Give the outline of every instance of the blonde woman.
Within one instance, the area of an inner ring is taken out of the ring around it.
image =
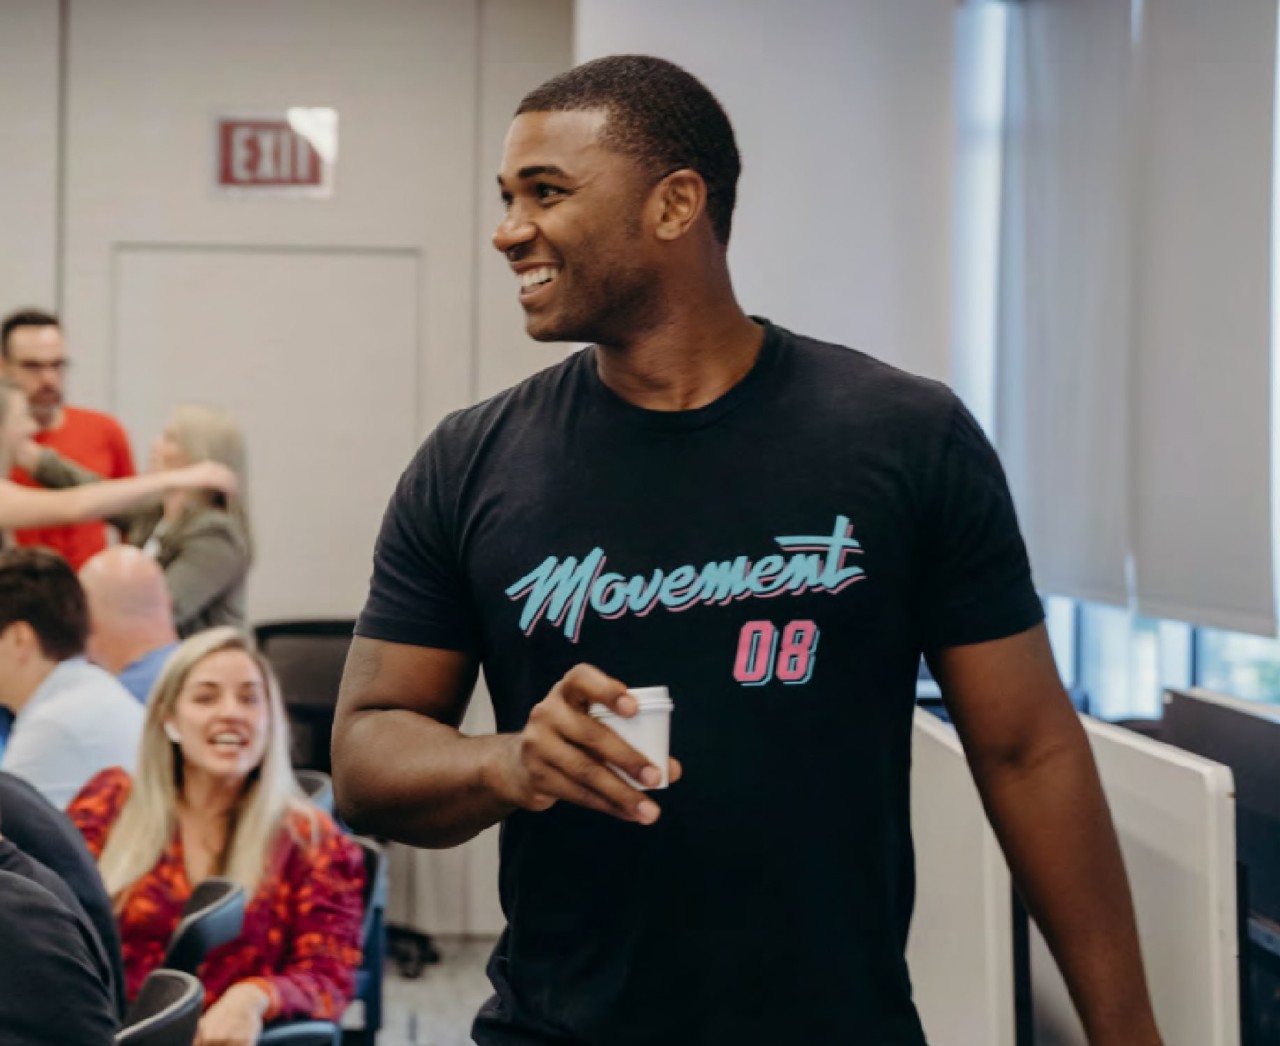
[[[145,476],[103,482],[73,490],[34,490],[0,478],[0,547],[10,543],[8,532],[19,528],[68,524],[117,515],[169,493],[224,497],[225,492],[237,489],[238,479],[232,470],[211,460],[174,469],[155,472]],[[14,460],[29,446],[35,427],[25,396],[19,387],[6,379],[0,379],[0,477],[6,477]]]
[[[201,970],[207,1005],[197,1041],[248,1046],[258,1041],[265,1020],[287,1017],[338,1019],[352,992],[360,951],[363,866],[361,851],[324,813],[301,797],[290,769],[286,718],[278,687],[270,668],[242,633],[224,626],[186,639],[169,659],[148,703],[134,779],[119,768],[103,771],[69,804],[68,813],[86,839],[119,915],[127,996],[134,997],[149,972],[158,966],[193,885],[212,875],[224,875],[243,885],[249,900],[241,937],[210,953]]]
[[[126,541],[152,554],[163,569],[173,605],[176,628],[182,637],[217,625],[243,626],[245,584],[254,553],[246,501],[246,452],[242,432],[232,417],[215,408],[198,405],[177,406],[152,449],[152,466],[168,471],[201,462],[218,462],[238,477],[237,492],[201,491],[175,491],[165,496],[161,507],[113,521],[124,531]],[[99,480],[97,476],[44,449],[28,465],[38,483],[56,488]]]

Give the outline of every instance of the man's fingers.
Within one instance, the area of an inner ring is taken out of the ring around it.
[[[585,711],[594,703],[604,704],[626,718],[634,715],[638,708],[634,698],[627,693],[623,683],[589,664],[578,664],[569,670],[556,687],[567,704]]]
[[[600,762],[617,766],[633,778],[651,786],[660,782],[660,769],[653,766],[649,759],[629,744],[614,730],[583,712],[564,703],[550,703],[540,714],[547,728],[577,747],[594,755]],[[646,769],[652,770],[652,774],[645,774]]]
[[[609,769],[597,763],[584,753],[564,755],[563,761],[548,761],[541,769],[537,776],[539,790],[558,799],[628,821],[649,824],[656,820],[660,812],[656,804],[639,792],[629,787]]]

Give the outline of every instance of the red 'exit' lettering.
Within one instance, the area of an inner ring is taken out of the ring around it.
[[[284,120],[220,120],[218,130],[218,182],[223,187],[264,187],[319,186],[322,182],[323,165],[321,158],[311,143]]]

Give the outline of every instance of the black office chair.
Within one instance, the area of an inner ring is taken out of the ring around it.
[[[212,876],[198,884],[184,906],[181,919],[170,940],[162,967],[194,975],[210,950],[236,939],[242,932],[246,902],[244,889],[230,880]]]
[[[384,849],[372,839],[355,837],[364,855],[365,873],[363,931],[363,953],[361,966],[356,973],[355,996],[364,1002],[364,1023],[361,1036],[364,1046],[374,1046],[383,1021],[383,978],[387,946],[385,915],[388,893],[387,859]]]
[[[296,769],[294,773],[299,786],[308,799],[318,807],[331,816],[334,812],[334,800],[332,780],[328,774],[318,770]]]
[[[294,738],[293,762],[296,767],[331,772],[329,752],[337,697],[355,622],[351,618],[322,620],[270,622],[255,626],[256,643],[279,679]]]
[[[173,970],[157,969],[147,976],[137,997],[129,1008],[124,1025],[114,1038],[115,1046],[190,1046],[194,1041],[203,1006],[204,990],[198,979],[191,974]]]
[[[362,963],[355,975],[355,998],[362,1001],[364,1013],[363,1026],[351,1036],[363,1046],[374,1046],[383,1021],[383,972],[386,955],[386,933],[384,916],[387,899],[387,863],[385,853],[377,842],[363,837],[353,837],[364,857],[365,879],[363,894],[362,947]],[[330,1040],[320,1038],[295,1038],[290,1036],[305,1034],[312,1035],[320,1033],[327,1022],[318,1021],[283,1022],[268,1027],[260,1041],[260,1046],[326,1046]],[[339,1044],[342,1040],[340,1027],[328,1024],[336,1036],[332,1041]]]

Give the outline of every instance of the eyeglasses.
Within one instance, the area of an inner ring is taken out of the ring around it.
[[[46,361],[30,360],[17,360],[11,361],[13,365],[25,373],[33,375],[49,369],[59,375],[65,373],[71,365],[71,361],[65,358]]]

